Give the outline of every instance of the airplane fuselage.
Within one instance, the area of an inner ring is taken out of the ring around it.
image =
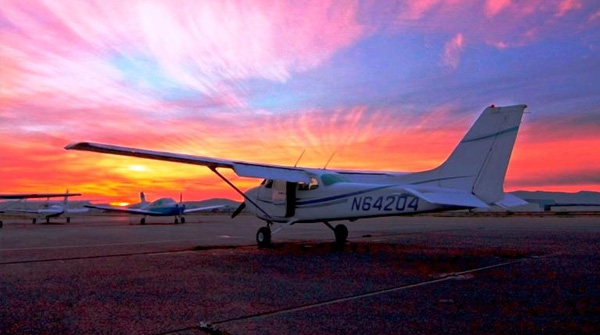
[[[278,222],[313,222],[343,220],[351,220],[360,218],[390,216],[409,215],[418,213],[439,211],[453,209],[453,206],[442,206],[430,203],[406,192],[402,186],[408,186],[396,183],[390,184],[343,182],[339,182],[329,186],[321,185],[314,189],[296,189],[294,208],[291,215],[288,205],[289,201],[293,201],[277,191],[265,184],[247,191],[246,195],[259,207],[271,216],[266,215],[252,203],[248,203],[249,210],[263,220]]]

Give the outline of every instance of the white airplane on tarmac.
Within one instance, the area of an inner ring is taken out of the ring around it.
[[[21,200],[33,198],[47,198],[48,201],[40,208],[35,210],[19,209],[11,209],[6,207],[2,210],[6,212],[34,214],[36,217],[32,218],[32,223],[35,224],[38,217],[45,218],[46,223],[50,223],[50,219],[65,215],[68,224],[70,220],[69,214],[78,214],[88,212],[90,209],[82,208],[68,208],[68,198],[74,196],[80,196],[80,193],[69,193],[68,191],[64,193],[50,193],[28,194],[8,194],[0,195],[0,199],[12,199]],[[50,203],[48,199],[54,197],[64,197],[63,203]],[[1,226],[1,220],[0,222],[0,228]]]
[[[185,224],[185,219],[184,214],[189,214],[194,212],[207,211],[224,207],[223,205],[207,206],[189,209],[186,209],[186,205],[182,203],[182,197],[180,194],[180,202],[178,203],[174,200],[170,198],[161,198],[152,202],[147,202],[145,196],[144,192],[141,192],[139,208],[122,208],[109,206],[91,205],[85,205],[84,207],[109,211],[133,214],[141,215],[145,216],[140,220],[140,224],[144,225],[146,222],[146,216],[175,216],[174,223],[177,224],[180,222]]]
[[[299,223],[322,222],[334,232],[337,243],[345,243],[349,232],[343,223],[333,227],[329,222],[344,220],[354,221],[362,218],[405,215],[418,213],[487,207],[497,205],[505,208],[526,204],[523,200],[503,192],[503,185],[508,164],[526,105],[499,107],[493,105],[485,109],[444,163],[431,170],[412,173],[332,170],[263,164],[141,149],[95,143],[83,142],[67,145],[64,149],[88,151],[206,166],[246,199],[233,214],[233,218],[246,207],[267,224],[258,230],[256,239],[259,246],[270,245],[272,235],[284,228]],[[232,169],[238,176],[264,179],[259,186],[243,192],[219,172],[220,167]],[[283,223],[281,227],[272,232],[271,227],[275,223]]]

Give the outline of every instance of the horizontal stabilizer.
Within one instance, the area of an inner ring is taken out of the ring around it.
[[[461,190],[428,187],[426,188],[404,188],[405,191],[430,203],[434,204],[452,206],[476,208],[486,208],[490,206],[472,194]]]
[[[505,194],[503,199],[499,201],[495,202],[495,204],[501,207],[506,209],[512,207],[526,205],[528,204],[528,202],[515,196],[511,194]]]

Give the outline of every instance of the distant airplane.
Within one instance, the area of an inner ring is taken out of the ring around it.
[[[180,222],[185,224],[185,218],[183,215],[192,213],[194,212],[207,211],[224,207],[224,205],[208,206],[190,209],[185,209],[186,205],[182,203],[181,198],[179,203],[170,198],[161,198],[150,203],[146,201],[144,192],[140,192],[140,201],[139,208],[122,208],[109,206],[89,205],[85,205],[84,207],[109,211],[141,215],[145,216],[140,220],[140,224],[144,225],[146,222],[146,216],[174,216],[174,223],[176,224]]]
[[[0,199],[6,199],[21,200],[33,198],[47,198],[47,199],[55,197],[65,197],[62,203],[53,203],[46,202],[41,209],[29,210],[4,208],[3,211],[6,212],[23,213],[34,214],[39,217],[45,218],[46,223],[50,223],[50,219],[64,215],[88,212],[89,210],[84,208],[76,209],[68,208],[68,198],[74,196],[80,196],[80,193],[69,193],[68,191],[64,193],[42,193],[20,194],[4,194],[0,195]],[[34,225],[37,221],[37,217],[33,217],[32,222]],[[70,217],[66,216],[67,223],[70,223]],[[2,222],[0,220],[0,227],[2,226]]]
[[[270,245],[271,235],[286,227],[299,223],[322,222],[333,231],[337,242],[344,243],[348,235],[347,227],[341,223],[334,227],[328,222],[340,220],[354,220],[365,218],[487,207],[493,204],[507,208],[527,203],[517,197],[504,193],[503,185],[508,164],[526,105],[499,107],[493,105],[486,108],[444,163],[431,170],[413,173],[332,170],[273,165],[205,157],[85,142],[67,145],[64,149],[89,151],[206,166],[246,199],[231,216],[234,217],[246,207],[259,218],[266,221],[266,226],[259,229],[256,235],[258,246]],[[219,168],[231,168],[238,176],[264,179],[259,186],[242,192],[219,172]],[[275,223],[284,223],[276,230],[271,233],[271,226]],[[418,143],[397,143],[403,145],[418,146]]]

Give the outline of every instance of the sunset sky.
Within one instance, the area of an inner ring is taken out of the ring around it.
[[[528,104],[505,182],[505,190],[600,191],[600,2],[596,0],[548,0],[282,1],[133,1],[110,0],[94,1],[41,1],[1,0],[0,5],[0,193],[59,192],[68,189],[95,201],[135,201],[142,189],[151,200],[163,196],[193,200],[216,197],[241,198],[205,167],[63,150],[71,142],[90,141],[168,151],[268,163],[293,165],[302,151],[306,150],[299,166],[321,167],[336,152],[328,168],[409,171],[432,169],[444,160],[482,110],[489,105]],[[258,180],[233,178],[245,190]]]

